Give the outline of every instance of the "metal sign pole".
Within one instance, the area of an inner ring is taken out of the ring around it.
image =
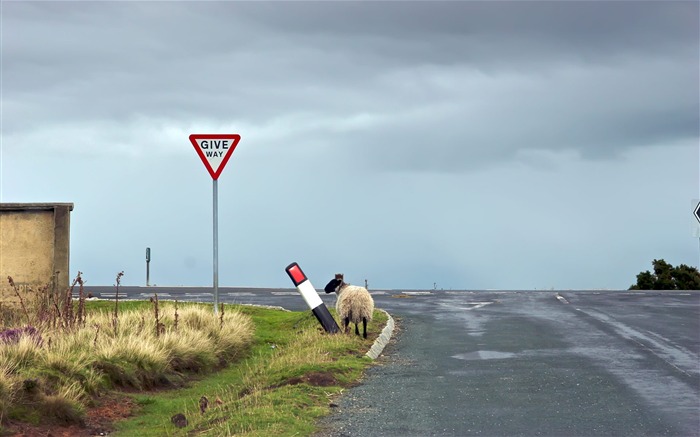
[[[218,274],[218,189],[217,180],[224,168],[240,139],[240,135],[236,134],[191,134],[189,137],[190,141],[212,178],[213,184],[213,281],[214,303],[214,314],[218,315],[219,311]]]
[[[218,188],[217,179],[213,179],[213,277],[214,299],[214,314],[218,315],[219,298],[218,287]]]
[[[692,199],[693,209],[693,215],[695,219],[693,222],[693,236],[698,238],[699,243],[699,247],[698,270],[700,270],[700,199]]]

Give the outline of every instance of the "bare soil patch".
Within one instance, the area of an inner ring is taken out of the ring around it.
[[[4,428],[3,435],[15,437],[87,437],[108,435],[113,429],[114,422],[131,416],[137,406],[133,399],[125,395],[115,393],[111,393],[95,399],[95,405],[87,408],[84,425],[62,425],[50,423],[35,425],[10,421]]]
[[[310,372],[301,377],[290,378],[280,385],[292,385],[304,383],[315,386],[327,387],[330,386],[338,385],[338,382],[333,373],[329,372]]]

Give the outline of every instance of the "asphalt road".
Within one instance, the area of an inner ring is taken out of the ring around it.
[[[399,328],[395,337],[361,385],[347,391],[338,399],[336,412],[320,423],[325,430],[318,435],[355,436],[700,436],[700,292],[550,291],[441,291],[409,292],[372,290],[376,305],[396,317]],[[293,310],[308,310],[302,298],[294,289],[220,289],[220,301],[277,305]],[[199,288],[123,287],[120,292],[131,298],[147,298],[157,291],[161,299],[212,301],[211,289]],[[88,287],[97,296],[110,298],[115,288]],[[334,304],[334,295],[321,295],[328,306]]]

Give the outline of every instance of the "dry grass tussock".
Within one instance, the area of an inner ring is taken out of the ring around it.
[[[12,365],[8,363],[0,362],[0,422],[1,424],[4,418],[4,413],[8,410],[11,405],[11,400],[15,398],[15,394],[18,388],[18,381],[12,377],[13,371],[14,369]]]
[[[177,303],[161,303],[155,296],[150,309],[119,311],[117,306],[111,311],[84,312],[82,282],[80,278],[81,288],[79,302],[80,311],[69,310],[68,305],[51,307],[46,299],[23,299],[20,321],[15,317],[1,320],[0,339],[0,424],[7,419],[24,420],[29,410],[39,411],[42,419],[63,423],[81,423],[86,402],[93,396],[110,387],[131,387],[140,389],[171,385],[179,380],[184,372],[198,372],[209,371],[226,364],[246,351],[252,340],[254,327],[249,316],[230,310],[217,316],[210,307],[191,305],[179,309]],[[30,302],[40,302],[33,308]]]

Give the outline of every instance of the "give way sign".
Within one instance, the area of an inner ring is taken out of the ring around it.
[[[212,178],[213,180],[217,180],[240,140],[240,134],[192,134],[188,137]]]

